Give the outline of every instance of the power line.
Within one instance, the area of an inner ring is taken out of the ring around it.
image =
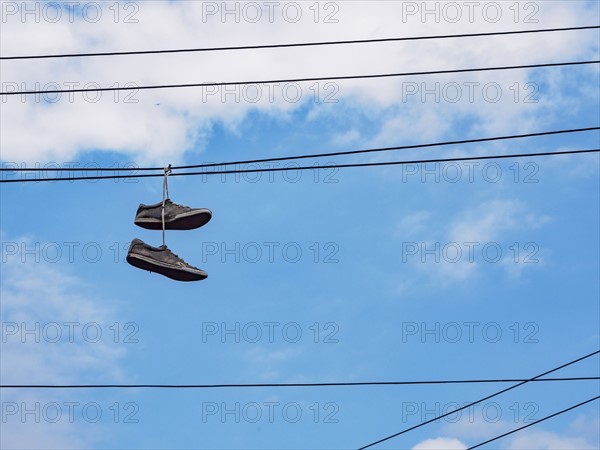
[[[172,170],[195,169],[222,166],[286,161],[304,159],[314,159],[326,157],[342,156],[359,154],[423,148],[433,147],[487,142],[514,139],[583,132],[600,130],[600,127],[583,128],[541,132],[517,135],[511,135],[441,142],[389,147],[337,152],[280,157],[215,163],[211,163],[182,166],[175,166],[171,167]],[[108,167],[104,168],[79,168],[75,169],[71,168],[38,168],[19,167],[15,168],[0,168],[0,172],[7,172],[11,171],[24,172],[57,171],[73,170],[82,171],[94,171],[98,172],[109,171],[163,171],[164,167],[132,167],[128,168],[122,167],[112,168]]]
[[[14,60],[37,59],[62,58],[111,56],[158,54],[204,52],[239,50],[248,50],[282,48],[338,45],[391,42],[425,40],[492,36],[555,32],[583,30],[600,28],[600,26],[583,26],[579,27],[572,27],[526,30],[457,34],[404,37],[355,40],[347,40],[316,42],[276,44],[217,47],[194,48],[133,51],[80,53],[39,55],[5,56],[0,56],[0,60]]]
[[[462,157],[435,159],[427,159],[403,161],[394,161],[370,163],[340,164],[334,164],[321,167],[308,166],[254,169],[229,170],[213,171],[192,172],[172,173],[168,176],[200,176],[268,172],[313,170],[337,168],[373,167],[414,164],[439,163],[514,158],[535,157],[576,154],[595,153],[600,152],[600,149],[586,149],[584,150],[571,150],[551,152],[480,156]],[[142,174],[138,175],[113,175],[70,177],[44,178],[40,180],[36,179],[18,179],[0,180],[0,183],[29,182],[71,181],[90,180],[162,177],[164,174]]]
[[[203,389],[226,388],[303,387],[332,387],[355,386],[378,386],[401,385],[429,385],[452,384],[497,383],[509,383],[526,381],[529,379],[473,379],[471,380],[442,380],[420,381],[378,381],[356,382],[302,383],[263,383],[241,384],[96,384],[74,385],[0,385],[0,389],[9,389],[13,388],[24,389],[93,389],[120,388],[124,389],[133,388],[181,389]],[[542,382],[585,381],[600,380],[600,377],[568,377],[564,378],[549,378],[530,380],[528,381]]]
[[[435,143],[420,144],[392,147],[373,149],[367,149],[351,151],[326,153],[276,158],[261,159],[224,163],[214,163],[210,164],[173,167],[173,169],[190,169],[237,164],[252,164],[268,162],[276,162],[312,158],[319,158],[381,152],[414,149],[441,146],[457,145],[515,139],[572,133],[600,130],[600,127],[585,128],[544,132],[533,133],[518,135],[493,137],[463,140],[441,142]]]
[[[545,63],[528,65],[502,66],[478,68],[458,69],[398,73],[357,75],[313,77],[270,80],[238,81],[206,83],[173,84],[153,85],[90,88],[70,89],[57,89],[24,91],[0,92],[0,95],[20,95],[51,94],[95,92],[146,90],[182,88],[215,87],[236,85],[293,83],[319,81],[330,81],[400,77],[446,74],[522,69],[526,69],[548,67],[557,67],[581,65],[596,64],[600,63],[600,60],[592,60],[588,61],[582,61],[555,63]]]
[[[600,399],[600,395],[563,410],[550,415],[526,425],[503,434],[471,447],[466,450],[472,450],[479,447],[519,431],[559,415],[582,406],[586,404],[594,401]]]
[[[555,368],[545,372],[530,379],[526,380],[480,399],[464,406],[450,411],[437,417],[401,431],[378,440],[359,448],[358,450],[363,450],[413,430],[416,429],[462,410],[473,406],[504,393],[549,374],[598,354],[600,350],[599,350],[579,358]]]

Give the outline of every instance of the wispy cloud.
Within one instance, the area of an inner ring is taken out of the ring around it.
[[[422,275],[444,285],[471,280],[479,274],[483,266],[498,262],[509,276],[518,277],[525,268],[533,265],[523,263],[521,254],[516,262],[511,254],[510,244],[506,244],[508,236],[527,231],[538,230],[550,221],[550,217],[538,213],[523,202],[505,199],[483,200],[474,206],[466,206],[453,215],[442,220],[432,212],[418,211],[403,218],[398,225],[394,237],[403,241],[403,259]],[[542,261],[538,244],[533,244],[537,263]],[[530,248],[523,249],[524,243],[518,249],[522,253]]]
[[[114,312],[105,306],[106,300],[95,296],[92,289],[83,282],[56,265],[42,261],[38,263],[27,262],[21,253],[8,257],[3,252],[2,274],[0,285],[2,327],[0,376],[3,384],[75,384],[93,380],[114,381],[122,380],[121,362],[125,354],[124,347],[115,344],[109,327],[114,321]],[[29,391],[20,389],[2,391],[3,409],[3,418],[11,421],[2,426],[2,448],[85,448],[91,446],[89,433],[83,433],[76,421],[69,421],[63,401],[72,399],[64,392]],[[60,405],[62,420],[55,422],[51,420],[35,420],[31,413],[27,420],[21,420],[22,409],[38,410],[38,416],[43,415],[44,407],[50,403]],[[9,417],[4,408],[14,404],[19,410]],[[12,239],[26,244],[25,248],[35,248],[28,239]],[[3,240],[9,238],[3,233]]]

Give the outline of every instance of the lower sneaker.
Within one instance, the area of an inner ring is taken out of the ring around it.
[[[179,281],[196,281],[205,279],[208,275],[202,270],[188,264],[172,252],[165,246],[153,247],[145,243],[139,239],[134,239],[131,243],[126,259],[128,263],[135,267],[164,275],[169,278]]]
[[[166,199],[164,207],[164,211],[165,229],[174,230],[188,230],[198,228],[204,225],[210,221],[212,214],[210,210],[203,208],[192,208],[174,203],[170,199]],[[155,204],[149,205],[140,204],[135,216],[134,223],[143,228],[154,230],[162,230],[162,215],[163,203],[160,202]]]

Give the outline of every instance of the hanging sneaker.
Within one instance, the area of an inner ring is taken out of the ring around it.
[[[166,199],[165,204],[165,229],[176,230],[188,230],[198,228],[204,225],[210,221],[212,214],[210,210],[203,208],[192,208],[174,203],[170,199]],[[150,205],[140,204],[137,211],[134,221],[135,224],[143,228],[154,230],[162,230],[162,202],[154,204]]]
[[[135,267],[145,270],[158,273],[175,280],[182,281],[196,281],[205,279],[208,275],[202,270],[188,264],[168,249],[165,245],[158,247],[153,247],[145,243],[139,239],[134,239],[131,243],[126,259],[128,263]]]

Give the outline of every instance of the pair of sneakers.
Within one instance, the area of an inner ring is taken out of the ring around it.
[[[131,243],[126,259],[128,263],[135,267],[157,273],[178,281],[197,281],[207,278],[207,272],[190,265],[168,249],[166,245],[155,247],[151,246],[136,238]],[[169,198],[164,201],[164,229],[169,230],[189,230],[201,227],[210,221],[212,214],[210,210],[203,208],[192,208],[174,203]],[[140,204],[136,213],[134,223],[142,228],[154,230],[163,230],[163,202],[150,205]]]

